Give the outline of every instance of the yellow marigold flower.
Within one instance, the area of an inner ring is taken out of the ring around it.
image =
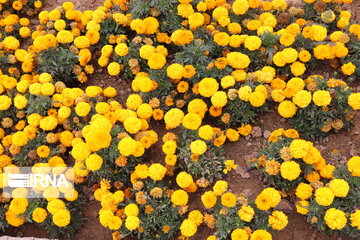
[[[305,157],[308,153],[310,148],[312,147],[312,143],[305,140],[300,139],[296,139],[292,141],[289,147],[290,147],[290,151],[292,156],[295,158],[301,158]]]
[[[314,92],[313,97],[313,102],[318,106],[322,106],[320,107],[327,106],[331,103],[331,97],[329,92],[325,90],[318,90]]]
[[[278,111],[281,116],[285,118],[291,118],[295,115],[297,111],[297,107],[296,106],[293,102],[286,100],[284,101],[283,101],[279,104]]]
[[[222,180],[218,180],[213,187],[213,191],[216,196],[220,196],[226,191],[228,186],[227,182]]]
[[[263,210],[265,211],[277,206],[281,200],[281,196],[279,192],[273,188],[266,188],[258,195],[255,201],[255,203],[258,209]]]
[[[249,236],[247,232],[243,229],[242,229],[236,228],[238,229],[234,229],[231,234],[231,240],[248,240],[249,238]]]
[[[348,98],[348,104],[355,110],[360,110],[360,93],[351,93]]]
[[[331,189],[336,197],[346,197],[348,194],[350,188],[348,183],[343,179],[335,179],[331,180],[328,187]]]
[[[285,228],[287,226],[288,222],[288,217],[281,211],[273,211],[271,215],[269,216],[268,221],[269,224],[272,229],[277,230],[281,230]]]
[[[166,168],[162,165],[158,163],[155,163],[150,166],[148,170],[149,170],[149,176],[152,180],[159,181],[163,179],[166,173]]]
[[[3,111],[8,110],[10,107],[12,103],[12,99],[9,97],[5,95],[0,95],[0,110]]]
[[[247,205],[242,205],[240,209],[238,211],[238,215],[240,218],[242,220],[246,222],[251,222],[252,218],[253,219],[255,212],[253,208],[251,206]]]
[[[356,69],[356,66],[351,62],[344,64],[341,68],[341,69],[344,74],[349,76],[355,73]]]
[[[136,216],[128,216],[125,221],[125,226],[128,230],[132,231],[136,229],[140,226],[140,219]]]
[[[181,172],[177,175],[176,180],[177,184],[182,188],[187,188],[194,182],[192,176],[189,174],[185,172]]]
[[[185,206],[188,202],[188,193],[187,195],[186,191],[182,190],[176,190],[171,196],[171,202],[178,206]]]
[[[49,156],[50,154],[50,148],[48,146],[44,145],[40,146],[39,146],[36,151],[38,156],[42,158],[45,158]]]
[[[360,167],[359,169],[360,163],[360,158],[359,156],[355,156],[350,159],[349,159],[347,163],[347,167],[349,171],[352,175],[352,176],[359,177],[360,177]]]
[[[172,155],[175,154],[177,146],[176,141],[170,140],[168,141],[166,141],[162,147],[162,151],[166,154],[168,155]]]
[[[205,142],[201,140],[197,140],[193,141],[190,145],[190,148],[192,153],[197,155],[201,155],[205,153],[207,149],[207,146]]]
[[[86,158],[86,165],[87,169],[91,170],[92,171],[96,171],[100,169],[103,163],[103,161],[102,157],[95,153],[93,154],[92,154]]]
[[[305,64],[302,63],[297,61],[293,63],[292,63],[290,67],[291,69],[292,74],[297,77],[303,75],[305,73],[306,69]]]
[[[227,103],[227,94],[225,92],[221,91],[218,91],[214,93],[211,97],[211,103],[216,107],[224,107]]]
[[[186,219],[182,222],[182,223],[180,227],[181,234],[186,237],[190,237],[194,235],[197,231],[197,227],[196,222],[195,224],[192,220]]]
[[[46,131],[50,131],[55,129],[58,124],[58,120],[53,116],[48,116],[40,120],[40,128]]]
[[[48,214],[46,210],[42,208],[39,207],[35,209],[32,213],[32,218],[35,222],[39,223],[43,222],[46,218]]]
[[[234,77],[230,76],[226,76],[222,78],[221,79],[221,85],[224,89],[235,85],[235,81],[236,82]]]
[[[9,210],[16,214],[21,214],[25,212],[28,206],[28,200],[25,198],[14,198],[11,202],[9,206]]]
[[[184,114],[181,110],[176,108],[172,108],[166,113],[164,118],[167,130],[168,129],[172,129],[178,127],[182,122],[184,118]]]
[[[257,91],[250,93],[249,101],[252,106],[257,107],[261,107],[265,102],[266,98],[262,92]]]
[[[165,56],[159,53],[155,53],[151,55],[148,60],[148,64],[151,70],[152,69],[160,69],[166,64],[166,60]]]
[[[201,138],[205,140],[211,140],[213,138],[214,132],[213,128],[209,125],[205,125],[200,127],[198,133],[200,138]]]
[[[302,200],[306,200],[310,198],[312,195],[314,189],[313,189],[311,185],[304,183],[300,183],[297,187],[295,192],[296,196]]]
[[[268,232],[265,230],[255,230],[251,235],[251,236],[250,240],[255,240],[259,239],[266,240],[272,240],[272,235]]]
[[[121,139],[118,145],[118,150],[119,148],[120,154],[121,154],[125,156],[129,156],[135,153],[135,152],[137,148],[137,142],[133,139],[130,137],[126,137],[122,139]]]
[[[142,122],[139,118],[133,117],[129,117],[123,122],[125,130],[131,134],[135,134],[139,132],[141,130],[142,126]]]
[[[356,229],[360,230],[360,210],[356,210],[355,212],[350,215],[351,225],[353,227],[358,228]]]
[[[120,73],[121,67],[119,63],[115,62],[111,62],[107,67],[107,68],[109,75],[114,76],[118,75]]]
[[[237,15],[241,15],[245,14],[248,10],[250,6],[249,5],[248,1],[246,0],[237,0],[233,3],[232,8],[233,12]]]
[[[295,41],[295,36],[292,34],[286,32],[282,34],[280,38],[280,42],[283,46],[288,47],[294,43]]]
[[[192,32],[188,30],[184,30],[178,29],[172,33],[171,38],[172,42],[177,45],[185,45],[191,42],[194,38],[194,36]]]
[[[299,57],[300,61],[305,62],[305,63],[309,61],[310,61],[311,57],[310,51],[309,53],[307,50],[303,50],[299,52]]]
[[[18,41],[15,37],[11,36],[8,36],[3,39],[2,43],[6,49],[13,50],[17,50],[15,49],[19,48],[20,44],[19,39]]]
[[[309,204],[310,205],[308,201],[304,200],[300,201],[299,200],[296,204],[296,209],[299,214],[306,215],[309,211],[308,206],[309,208]]]
[[[330,228],[334,230],[337,229],[342,229],[346,226],[347,220],[345,213],[345,212],[342,211],[334,208],[330,208],[325,212],[324,219],[326,223]]]
[[[230,37],[227,33],[223,32],[219,32],[214,35],[214,42],[218,44],[220,46],[226,46],[228,45],[230,40]]]
[[[202,120],[200,116],[198,114],[194,113],[190,113],[186,114],[183,120],[183,123],[182,123],[184,127],[191,130],[195,130],[199,128],[202,122]]]
[[[243,86],[239,89],[238,94],[240,99],[244,101],[249,101],[250,97],[252,94],[252,90],[250,86]]]
[[[313,30],[314,28],[314,35],[311,39],[315,41],[323,41],[327,36],[327,28],[324,27],[320,25],[313,24],[311,27]]]
[[[262,44],[262,40],[259,37],[255,36],[250,36],[245,39],[244,45],[248,50],[253,51],[254,51],[260,48]]]
[[[16,146],[21,147],[27,144],[28,140],[26,133],[22,131],[18,131],[16,132],[12,135],[11,136],[12,144],[14,144]]]
[[[192,221],[198,226],[199,226],[203,223],[204,219],[204,217],[202,213],[198,210],[194,210],[190,212],[188,216],[188,219]]]
[[[75,108],[75,111],[78,116],[83,117],[88,115],[91,109],[91,108],[90,104],[89,104],[85,102],[81,102],[77,104]]]
[[[247,68],[250,64],[250,58],[246,55],[239,52],[231,52],[227,54],[226,57],[230,66],[237,69],[243,69]]]
[[[221,197],[221,204],[226,207],[235,207],[236,205],[236,195],[232,193],[228,192],[226,193],[224,193]]]
[[[322,169],[321,167],[320,173],[321,177],[328,179],[332,179],[333,177],[333,173],[335,170],[335,166],[331,165],[332,164],[329,164],[325,165]]]
[[[195,30],[203,25],[205,20],[204,16],[200,13],[195,13],[191,15],[190,15],[188,19],[189,21],[189,23],[190,29]]]
[[[292,181],[298,178],[301,172],[300,166],[297,162],[293,161],[286,161],[281,164],[280,169],[281,176],[285,179]]]
[[[333,201],[335,196],[333,192],[330,188],[326,187],[319,187],[315,192],[315,199],[318,204],[322,206],[329,206],[331,205]]]
[[[305,90],[301,90],[296,93],[295,94],[292,99],[293,101],[298,107],[303,108],[307,107],[307,106],[311,103],[312,97],[310,92]]]
[[[217,201],[217,198],[213,191],[208,191],[206,192],[201,196],[201,200],[205,208],[213,208],[215,205]]]
[[[205,97],[210,97],[217,91],[219,87],[219,83],[213,78],[203,78],[199,83],[199,91],[200,95],[204,96]]]
[[[65,209],[62,209],[58,211],[53,215],[52,219],[55,225],[59,227],[64,227],[70,224],[71,216],[69,210]]]
[[[128,216],[138,216],[139,212],[139,209],[137,205],[133,203],[131,204],[129,204],[125,207],[124,212],[126,215],[126,216],[130,217]]]
[[[176,64],[171,64],[171,65],[167,67],[166,71],[169,78],[179,80],[177,79],[182,79],[185,70],[183,66],[180,64],[174,63]]]

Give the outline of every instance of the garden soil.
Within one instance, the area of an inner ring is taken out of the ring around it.
[[[253,199],[257,196],[266,185],[262,180],[260,173],[255,170],[249,170],[246,161],[254,157],[255,150],[261,147],[266,141],[266,139],[270,132],[279,128],[288,128],[291,126],[274,111],[263,115],[256,121],[260,124],[254,126],[251,136],[241,139],[237,142],[233,143],[227,143],[225,147],[227,154],[227,159],[234,159],[238,165],[237,169],[227,176],[225,180],[229,181],[229,188],[235,193],[243,193]],[[345,164],[350,157],[360,154],[360,114],[358,111],[353,122],[354,126],[348,131],[344,131],[339,133],[335,133],[327,137],[321,142],[315,142],[316,147],[320,150],[324,158],[328,161],[334,164]],[[305,217],[296,213],[297,212],[293,209],[294,201],[290,196],[288,200],[283,200],[277,208],[287,213],[289,220],[289,224],[284,230],[274,233],[273,240],[346,240],[347,237],[338,235],[332,236],[328,236],[318,231],[307,223]],[[111,239],[111,231],[103,227],[100,223],[98,217],[98,212],[101,206],[94,198],[91,189],[84,187],[87,199],[86,207],[84,210],[85,224],[73,239],[80,240],[106,240]],[[131,93],[130,84],[120,78],[116,78],[108,75],[103,69],[99,69],[96,73],[91,76],[89,80],[85,85],[98,85],[102,87],[112,86],[116,88],[119,94],[117,100],[123,103],[127,96]],[[44,238],[48,237],[46,231],[31,224],[26,224],[18,228],[10,228],[5,235],[20,237],[35,237]],[[83,11],[87,9],[95,9],[103,3],[103,0],[78,0],[75,3],[76,9]],[[202,225],[195,236],[190,239],[205,240],[214,231]],[[193,197],[190,203],[190,210],[195,209],[206,211],[202,206],[200,199],[202,191],[196,193],[197,197]],[[355,19],[360,23],[360,0],[354,0],[350,7]],[[49,0],[46,4],[45,10],[50,10],[62,4],[65,0]],[[158,149],[154,149],[151,154],[153,161],[164,158],[159,145]],[[331,69],[321,69],[320,71],[325,75],[331,75]],[[351,85],[358,92],[360,92],[360,83],[358,82]],[[288,3],[296,5],[301,0],[289,0]],[[159,131],[165,128],[155,124],[154,130]],[[126,240],[134,240],[137,238],[129,239]],[[337,158],[334,153],[337,153]]]

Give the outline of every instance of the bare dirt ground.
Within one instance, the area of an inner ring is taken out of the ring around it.
[[[245,161],[254,156],[254,149],[260,148],[265,141],[264,135],[268,132],[280,128],[284,128],[291,127],[275,112],[271,112],[261,116],[256,127],[257,131],[252,135],[255,137],[243,138],[235,143],[227,143],[225,147],[228,159],[234,159],[238,165],[239,170],[230,174],[226,179],[230,184],[230,188],[233,192],[238,193],[242,192],[254,199],[259,192],[266,186],[257,171],[246,172],[247,167]],[[274,240],[346,240],[347,238],[343,236],[328,236],[318,231],[307,223],[304,216],[299,215],[292,207],[294,205],[286,200],[280,204],[280,209],[288,213],[289,219],[289,225],[283,230],[274,234]],[[360,113],[355,114],[354,126],[350,131],[337,133],[329,136],[321,143],[315,143],[327,161],[334,163],[331,153],[333,150],[337,150],[345,161],[352,156],[360,153]],[[98,219],[99,203],[92,199],[89,194],[84,212],[86,220],[85,224],[73,239],[80,240],[104,240],[111,239],[111,232],[100,224]],[[102,87],[111,86],[116,88],[119,94],[118,99],[122,103],[130,91],[129,84],[118,78],[112,77],[100,70],[91,77],[86,85],[99,85]],[[43,230],[31,224],[26,224],[18,228],[12,228],[7,231],[6,235],[22,237],[47,237],[47,233]],[[103,3],[103,0],[76,0],[75,5],[77,10],[95,9]],[[204,240],[213,233],[211,229],[201,226],[197,234],[192,239]],[[360,0],[354,0],[350,7],[355,19],[360,23]],[[50,10],[62,4],[65,0],[49,0],[44,10]],[[200,198],[193,197],[189,208],[201,208]],[[351,86],[358,92],[360,92],[360,82],[358,81]],[[295,5],[298,4],[299,0],[289,0],[288,2]],[[199,197],[201,193],[195,193]]]

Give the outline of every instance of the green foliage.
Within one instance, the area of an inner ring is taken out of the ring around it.
[[[255,213],[252,220],[248,223],[239,218],[238,212],[242,204],[238,203],[235,207],[227,208],[223,207],[219,198],[216,205],[214,208],[214,216],[216,220],[216,230],[215,234],[218,240],[226,240],[231,239],[231,233],[236,229],[244,229],[244,227],[250,227],[254,231],[260,229],[269,230],[268,218],[271,212],[267,211],[262,211],[257,209],[255,204],[244,196],[239,197],[243,199],[246,203],[254,209]]]
[[[133,203],[137,204],[139,208],[139,217],[143,231],[130,232],[123,226],[122,232],[123,236],[134,235],[139,239],[162,239],[167,240],[174,239],[177,234],[179,228],[182,221],[184,217],[180,215],[177,207],[173,205],[170,199],[169,195],[165,194],[169,187],[169,183],[150,180],[143,180],[144,186],[141,190],[133,190],[133,196],[134,196],[141,191],[146,197],[146,204],[142,205],[138,204],[134,198],[129,200],[125,203],[121,203],[120,206],[124,207],[128,204]],[[155,187],[161,189],[163,193],[161,197],[157,198],[153,197],[150,193]],[[169,227],[169,231],[166,234],[163,230],[164,226]],[[151,212],[147,211],[146,208],[150,206],[152,208]]]
[[[44,116],[46,115],[48,110],[51,109],[52,104],[52,100],[51,98],[47,96],[33,95],[29,94],[28,97],[28,104],[26,109],[26,113],[29,115],[33,113],[36,113],[41,115]]]
[[[164,14],[161,15],[159,21],[162,21],[163,24],[160,25],[160,31],[169,33],[173,32],[178,29],[180,29],[182,28],[181,21],[182,19],[177,15],[177,11],[175,6],[174,8],[169,10],[169,11]]]
[[[206,141],[207,147],[208,149],[203,155],[199,156],[198,161],[194,161],[191,157],[190,144],[194,141],[199,139],[197,131],[184,129],[182,133],[181,137],[179,141],[178,152],[178,159],[181,170],[185,171],[191,175],[196,179],[204,178],[210,182],[210,183],[217,179],[221,178],[224,174],[223,172],[224,168],[225,156],[224,150],[222,146],[218,147],[215,146],[212,141]]]
[[[351,40],[351,42],[348,48],[349,50],[349,54],[344,63],[352,62],[356,67],[356,76],[359,77],[360,75],[360,58],[358,55],[358,54],[360,50],[360,42],[358,38],[357,37],[353,37]],[[358,79],[357,77],[356,79]]]
[[[132,0],[130,1],[129,2],[130,7],[130,12],[133,18],[133,19],[140,18],[145,18],[149,16],[151,11],[155,10],[156,13],[165,14],[169,14],[169,10],[170,11],[177,7],[178,1],[176,0]]]
[[[144,101],[148,102],[150,99],[155,98],[159,98],[159,99],[163,104],[165,102],[165,98],[169,95],[171,91],[175,90],[175,86],[169,80],[167,76],[165,68],[161,70],[150,70],[149,73],[149,77],[155,81],[157,82],[158,86],[156,90],[146,93],[141,93],[142,98],[143,96],[143,101]],[[162,106],[162,109],[167,110],[168,110],[168,106]]]
[[[273,186],[277,189],[287,191],[291,191],[300,183],[305,181],[305,176],[313,171],[313,166],[305,163],[302,159],[291,159],[297,162],[300,166],[302,172],[298,178],[292,181],[283,178],[280,173],[275,175],[271,175],[265,171],[265,165],[260,165],[259,167],[259,162],[254,163],[252,166],[258,168],[265,177],[266,181],[272,186]],[[267,160],[274,160],[280,163],[280,164],[284,162],[280,155],[281,149],[289,147],[289,146],[293,139],[284,137],[285,138],[281,137],[277,142],[273,142],[269,143],[263,148],[258,150],[258,155],[261,159],[261,156],[265,156]]]
[[[1,218],[0,225],[0,231],[3,231],[4,232],[9,226],[8,222],[5,219],[5,214],[7,210],[6,208],[2,207],[0,209],[0,220]]]
[[[214,47],[201,41],[193,41],[193,42],[183,47],[181,51],[178,51],[175,55],[175,62],[180,63],[184,65],[190,65],[190,64],[195,66],[197,65],[203,67],[208,65],[211,61],[211,60],[206,54],[206,52],[212,52],[214,49]]]
[[[333,230],[328,227],[325,222],[324,217],[326,210],[331,208],[335,208],[344,211],[347,215],[352,213],[357,210],[360,199],[360,178],[358,177],[351,176],[346,166],[338,166],[334,172],[334,179],[344,179],[349,185],[350,189],[348,195],[345,197],[335,197],[331,205],[326,207],[324,206],[320,206],[312,196],[309,202],[310,202],[309,211],[307,215],[307,221],[312,223],[316,228],[328,234],[344,233],[351,239],[359,239],[360,235],[360,231],[356,227],[352,227],[349,218],[348,222],[344,228],[339,230]],[[318,221],[311,221],[315,218]]]
[[[55,47],[40,51],[37,55],[37,63],[36,72],[40,74],[45,72],[51,74],[54,81],[63,81],[68,87],[76,85],[77,81],[77,76],[72,71],[75,65],[78,61],[78,56],[72,52],[68,49],[63,47]]]
[[[130,174],[134,171],[135,166],[141,162],[141,158],[137,158],[133,156],[128,157],[127,164],[123,167],[119,167],[115,162],[120,155],[118,148],[118,144],[119,140],[117,136],[120,132],[124,132],[124,129],[117,124],[111,131],[112,140],[110,146],[101,150],[96,153],[103,158],[103,164],[101,168],[96,171],[92,171],[89,177],[89,182],[95,183],[99,179],[107,179],[113,181],[119,181],[123,183],[126,188],[131,186],[130,178]]]
[[[226,214],[222,214],[221,215],[220,210],[214,214],[216,219],[216,233],[217,239],[221,240],[225,240],[230,239],[231,232],[235,229],[239,228],[243,229],[245,226],[245,222],[240,219],[237,213],[237,209],[235,208],[229,208],[228,213]],[[221,207],[222,206],[217,206],[217,208]],[[222,205],[220,204],[218,203],[218,205]]]
[[[305,138],[318,139],[323,139],[331,131],[338,131],[342,130],[347,129],[351,126],[352,112],[351,107],[347,103],[347,99],[351,92],[348,88],[340,86],[333,89],[332,99],[330,105],[326,108],[324,108],[317,106],[312,102],[305,108],[300,108],[294,117],[290,119],[290,123],[294,126],[295,129],[302,133]],[[326,82],[320,82],[318,88],[332,91],[330,88],[326,86]],[[339,130],[336,124],[342,121],[342,126]]]
[[[26,166],[33,166],[34,162],[33,161],[29,161],[29,155],[30,151],[35,150],[40,146],[46,144],[46,134],[44,133],[40,133],[34,138],[29,140],[25,146],[23,146],[20,152],[13,160],[16,165],[19,166],[25,167]]]
[[[108,40],[110,35],[115,35],[124,34],[125,32],[124,28],[117,24],[116,21],[111,18],[106,18],[105,20],[100,23],[100,32],[99,49],[101,49],[104,45],[108,44]]]
[[[11,65],[8,61],[8,57],[10,54],[6,52],[3,52],[1,56],[0,54],[0,69],[2,72],[6,72],[7,70]],[[0,37],[0,41],[2,40]],[[0,33],[1,35],[1,31]]]
[[[242,124],[254,123],[256,117],[267,110],[267,106],[266,102],[263,106],[259,107],[255,107],[253,106],[248,102],[243,101],[239,98],[234,99],[236,100],[229,100],[227,104],[223,109],[223,113],[229,113],[230,115],[230,119],[228,123],[225,123],[225,126],[230,127],[240,126]],[[224,125],[224,122],[220,122],[223,123]]]
[[[52,219],[51,215],[47,217],[45,221],[41,223],[40,222],[40,227],[44,228],[49,234],[50,238],[54,238],[71,239],[75,234],[83,225],[84,224],[83,207],[86,202],[86,200],[84,196],[80,193],[80,188],[75,189],[79,192],[79,197],[78,199],[72,202],[67,202],[66,205],[67,210],[69,210],[71,215],[71,219],[70,224],[64,227],[59,227],[55,225],[52,221]]]

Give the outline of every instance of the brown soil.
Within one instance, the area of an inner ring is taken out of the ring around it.
[[[227,159],[234,159],[238,165],[238,169],[227,176],[224,180],[229,182],[231,190],[236,193],[242,192],[253,199],[260,193],[262,189],[266,186],[262,180],[260,173],[256,171],[246,172],[247,166],[245,160],[254,157],[255,149],[260,148],[266,139],[262,136],[258,137],[243,138],[234,143],[227,143],[225,147],[227,154]],[[321,143],[315,143],[326,160],[335,163],[331,152],[336,149],[340,154],[344,162],[352,156],[360,153],[360,114],[358,111],[354,120],[354,126],[350,131],[333,134],[328,137]],[[289,224],[284,230],[274,233],[274,240],[344,240],[348,238],[342,236],[328,236],[318,231],[307,223],[304,216],[298,214],[292,209],[293,203],[284,201],[280,208],[287,213],[289,220]],[[98,214],[100,205],[89,193],[84,211],[85,219],[85,224],[73,239],[82,240],[89,240],[87,239],[100,240],[111,239],[111,231],[105,228],[99,223]],[[131,91],[130,84],[125,82],[121,78],[112,77],[100,70],[89,78],[89,81],[84,85],[99,85],[103,87],[111,86],[116,88],[119,94],[118,100],[123,103],[127,96]],[[291,126],[286,122],[275,112],[270,112],[261,116],[257,126],[261,128],[262,133],[280,128],[288,128]],[[18,228],[11,228],[5,232],[5,235],[24,237],[48,237],[46,232],[32,224],[26,224]],[[75,2],[76,9],[83,11],[87,9],[94,10],[103,3],[103,0],[79,0]],[[202,225],[196,235],[190,239],[205,240],[214,231]],[[203,210],[200,200],[201,191],[191,196],[190,209],[198,209]],[[355,19],[360,22],[360,1],[355,1],[350,7]],[[44,10],[50,10],[60,5],[68,0],[49,0]],[[152,156],[160,157],[161,151],[155,148],[151,153]],[[360,93],[360,83],[358,82],[352,85],[355,90]],[[289,0],[288,3],[296,5],[300,0]],[[0,232],[0,236],[4,235]]]

